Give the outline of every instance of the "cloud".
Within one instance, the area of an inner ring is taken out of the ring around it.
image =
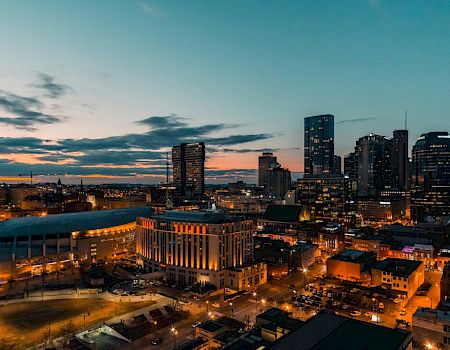
[[[270,152],[274,152],[279,151],[279,148],[274,148],[252,149],[246,148],[240,149],[220,148],[216,149],[219,150],[223,152],[232,153],[255,153]]]
[[[367,117],[365,118],[359,118],[347,119],[335,122],[337,123],[335,124],[351,124],[356,123],[363,122],[376,119],[375,117]]]
[[[45,96],[56,99],[61,97],[65,95],[70,92],[73,92],[73,89],[67,85],[55,83],[55,77],[41,72],[38,75],[38,81],[30,85],[43,91]]]
[[[3,90],[0,90],[0,109],[12,115],[13,116],[4,116],[0,115],[0,124],[10,125],[18,129],[30,131],[36,130],[35,125],[42,124],[54,124],[63,121],[64,118],[57,116],[44,113],[39,111],[45,105],[40,101],[33,97],[29,97],[21,96],[7,92]]]
[[[369,5],[369,6],[373,8],[377,8],[380,4],[380,0],[366,0],[366,1]]]
[[[161,10],[156,7],[145,2],[141,2],[140,6],[144,13],[149,14],[147,15],[153,16],[155,17],[160,16],[163,14]]]
[[[213,137],[217,133],[224,133],[229,130],[238,128],[238,125],[226,124],[208,124],[196,126],[189,125],[189,119],[170,114],[166,116],[152,116],[135,122],[147,129],[140,133],[127,134],[100,138],[68,139],[47,140],[34,137],[23,137],[19,138],[5,137],[0,137],[0,175],[13,175],[19,172],[33,171],[51,174],[79,174],[100,173],[110,176],[145,176],[165,174],[165,156],[168,149],[176,144],[204,141],[208,152],[214,152],[240,150],[228,148],[221,150],[222,146],[233,146],[274,137],[270,134],[235,134],[228,136]],[[244,176],[244,172],[235,170],[231,172],[227,171],[208,170],[210,174],[216,177],[221,176],[225,173],[231,176]],[[241,152],[260,151],[247,148]],[[39,101],[27,101],[35,103]]]

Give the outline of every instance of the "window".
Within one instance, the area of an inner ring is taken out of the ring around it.
[[[444,335],[444,344],[450,344],[450,337],[445,337]]]
[[[450,333],[450,325],[443,325],[443,331],[447,333]]]

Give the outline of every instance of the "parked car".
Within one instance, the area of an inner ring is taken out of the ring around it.
[[[198,321],[192,324],[193,329],[194,328],[195,328],[201,324],[203,322]]]
[[[372,317],[372,313],[370,312],[366,312],[364,315],[365,317],[370,318]]]
[[[162,343],[164,339],[161,337],[157,337],[159,338],[154,338],[156,339],[152,340],[151,344],[153,345],[157,345]]]
[[[360,316],[361,314],[361,312],[356,310],[352,311],[350,314],[350,316],[355,317]]]
[[[407,321],[403,319],[396,319],[397,324],[402,324],[408,327],[410,326],[410,322]]]
[[[396,304],[398,304],[402,302],[403,300],[399,298],[396,298],[392,301]]]
[[[213,305],[212,306],[216,308],[220,308],[220,304],[216,302],[211,304]]]

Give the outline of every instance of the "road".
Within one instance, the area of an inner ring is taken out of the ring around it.
[[[192,313],[188,319],[173,325],[177,333],[175,337],[170,326],[139,339],[125,347],[126,350],[150,349],[155,349],[168,350],[173,348],[174,344],[179,345],[195,338],[195,330],[192,326],[193,323],[199,321],[205,321],[209,319],[208,312],[214,311],[222,314],[226,316],[231,316],[245,323],[247,317],[249,317],[251,323],[255,323],[256,316],[269,307],[267,300],[271,298],[279,301],[290,300],[293,291],[288,287],[293,284],[299,290],[301,289],[305,280],[304,272],[297,272],[297,273],[282,280],[267,283],[256,290],[256,296],[249,294],[243,296],[232,302],[232,306],[227,303],[219,302],[220,297],[209,299],[207,305],[206,300],[194,301],[186,308]],[[325,272],[326,266],[322,264],[320,265],[314,265],[306,272],[306,281]],[[151,345],[151,341],[158,337],[163,337],[165,341],[157,346]],[[221,306],[220,308],[215,308],[211,305],[217,300]]]

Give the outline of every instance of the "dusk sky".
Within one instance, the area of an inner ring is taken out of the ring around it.
[[[450,130],[450,1],[385,1],[381,0],[325,1],[253,1],[249,0],[115,1],[0,1],[0,181],[8,180],[17,181],[18,174],[54,174],[39,179],[52,180],[66,173],[65,182],[78,182],[81,175],[86,183],[111,182],[157,183],[165,172],[165,153],[171,146],[184,142],[206,141],[207,149],[207,182],[224,183],[237,178],[254,184],[258,154],[265,148],[274,150],[283,166],[294,172],[303,171],[303,117],[328,113],[335,115],[336,153],[343,156],[352,150],[357,139],[371,132],[391,137],[393,129],[404,128],[404,114],[407,109],[410,147],[422,132]]]

